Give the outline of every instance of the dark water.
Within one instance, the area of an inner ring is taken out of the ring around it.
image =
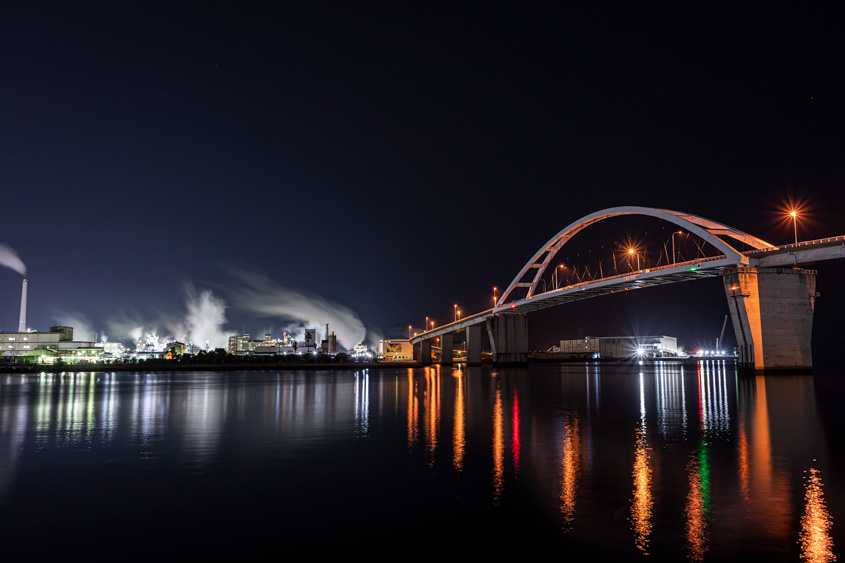
[[[402,369],[269,372],[0,374],[0,536],[6,560],[54,556],[76,560],[166,560],[215,556],[291,558],[307,557],[378,560],[461,557],[581,560],[608,555],[617,560],[667,561],[828,560],[845,542],[845,477],[842,397],[845,379],[833,373],[810,376],[743,377],[729,364],[711,362],[698,365],[659,363],[601,366],[594,364],[536,365],[528,369]]]

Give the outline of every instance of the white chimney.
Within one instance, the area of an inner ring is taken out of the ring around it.
[[[19,332],[26,332],[26,318],[27,296],[27,279],[23,279],[20,311],[19,328]]]

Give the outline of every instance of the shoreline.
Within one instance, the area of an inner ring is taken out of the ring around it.
[[[381,362],[356,362],[328,363],[324,362],[282,363],[192,363],[188,364],[164,362],[137,364],[72,364],[56,365],[16,364],[0,365],[0,373],[15,374],[81,372],[137,372],[141,371],[158,372],[203,371],[271,371],[275,370],[288,371],[302,370],[353,369],[417,368],[440,365],[438,361],[426,366],[416,361],[383,361]],[[549,358],[529,358],[529,364],[557,363],[561,364],[594,363],[621,364],[627,361],[622,359]],[[681,363],[693,363],[702,358],[654,358],[645,361],[665,361]],[[482,365],[492,366],[491,362],[483,362]],[[467,366],[463,363],[455,363],[454,366],[460,365]]]
[[[0,373],[11,374],[81,372],[142,372],[215,371],[267,371],[282,370],[287,371],[302,370],[351,369],[366,369],[392,367],[423,367],[419,362],[347,362],[343,363],[259,363],[229,364],[168,364],[164,363],[146,364],[77,364],[55,365],[16,365],[0,366]]]

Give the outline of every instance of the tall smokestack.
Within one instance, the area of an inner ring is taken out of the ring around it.
[[[26,332],[26,318],[27,296],[27,279],[24,279],[22,285],[22,290],[20,311],[19,326],[19,332]]]

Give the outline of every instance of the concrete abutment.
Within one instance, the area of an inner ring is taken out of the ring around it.
[[[738,346],[738,361],[741,367],[761,371],[792,370],[808,369],[812,367],[811,341],[816,281],[815,271],[796,268],[763,268],[741,267],[723,277],[730,312]]]

